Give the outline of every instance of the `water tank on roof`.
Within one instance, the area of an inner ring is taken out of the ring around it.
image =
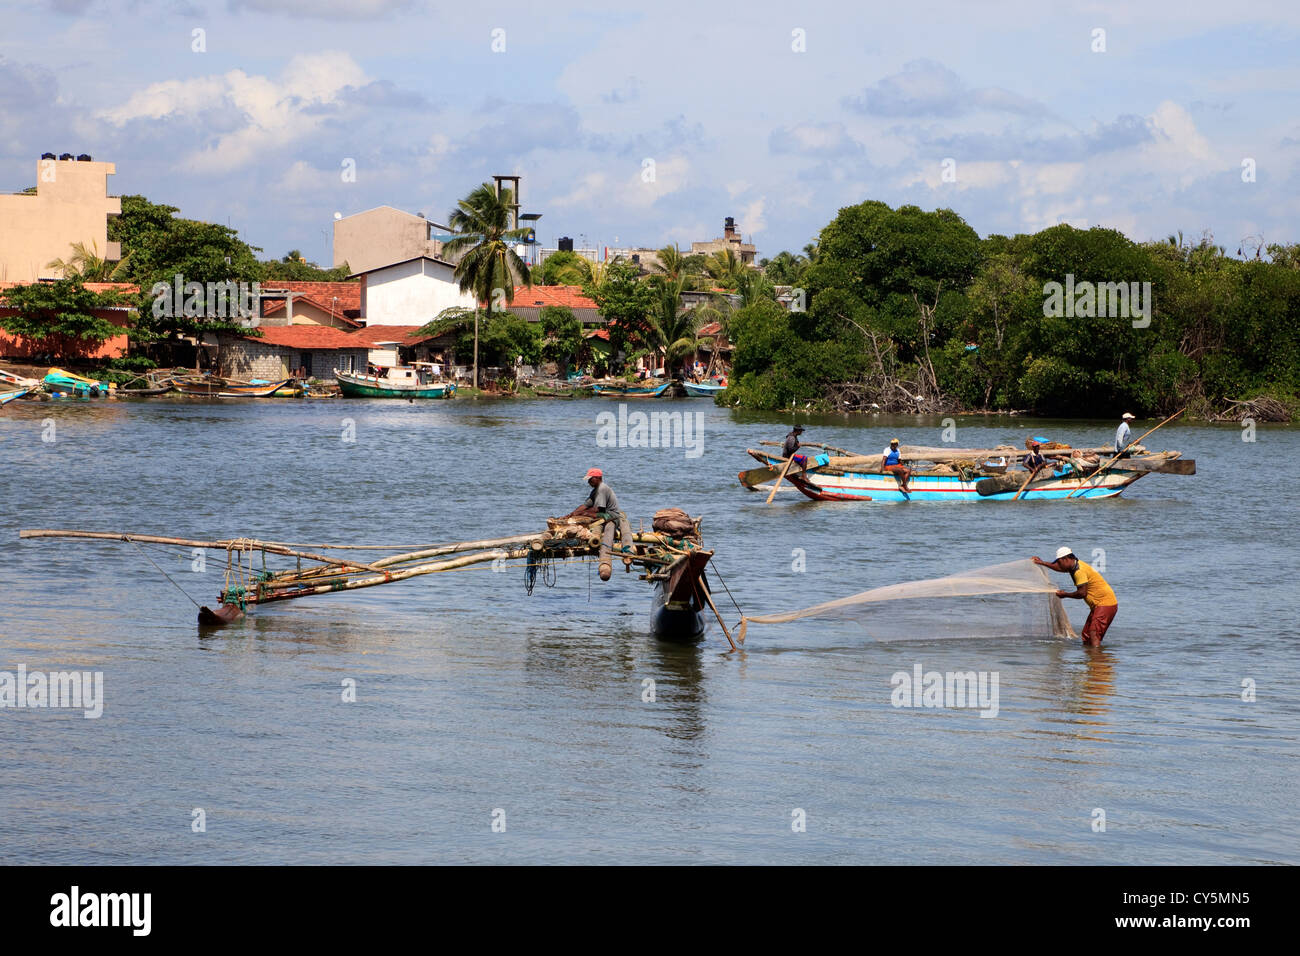
[[[558,251],[562,251],[573,252],[574,247],[572,238],[568,237],[560,237],[558,240]]]
[[[73,154],[69,153],[65,153],[58,156],[59,160],[63,160],[64,161],[73,159]]]
[[[77,161],[82,162],[91,162],[92,160],[91,155],[82,153],[76,157]]]
[[[40,158],[43,160],[52,160],[56,159],[56,154],[51,152],[47,152],[42,154]]]

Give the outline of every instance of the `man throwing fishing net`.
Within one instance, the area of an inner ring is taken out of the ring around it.
[[[1083,645],[1099,647],[1117,611],[1117,600],[1114,592],[1102,576],[1091,566],[1079,560],[1067,546],[1057,550],[1055,562],[1045,562],[1035,555],[1032,559],[1034,563],[1060,573],[1068,573],[1077,587],[1073,592],[1056,590],[1057,598],[1082,598],[1091,609],[1081,635]]]
[[[597,468],[590,468],[586,474],[587,482],[592,490],[583,504],[563,518],[584,518],[599,517],[605,521],[602,536],[598,569],[601,580],[609,580],[612,572],[611,555],[616,522],[621,551],[631,551],[633,544],[633,534],[627,517],[619,507],[617,498],[611,487],[603,481],[603,472]]]

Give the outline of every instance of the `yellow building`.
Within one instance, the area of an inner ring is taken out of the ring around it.
[[[88,155],[79,161],[64,153],[64,159],[43,158],[37,162],[37,193],[0,195],[0,281],[29,282],[44,278],[60,278],[59,272],[48,267],[50,262],[71,257],[73,243],[81,243],[102,258],[113,261],[121,258],[120,244],[107,242],[107,217],[121,213],[121,198],[107,195],[107,177],[116,173],[114,163],[93,162]]]

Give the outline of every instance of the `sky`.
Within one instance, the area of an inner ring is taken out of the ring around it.
[[[109,190],[179,207],[184,216],[228,224],[271,258],[293,249],[330,266],[333,219],[385,204],[443,221],[457,200],[494,174],[520,175],[523,211],[541,213],[537,238],[548,247],[564,234],[590,246],[658,246],[716,238],[727,215],[764,256],[804,247],[841,208],[869,199],[955,210],[981,235],[1032,232],[1057,223],[1113,227],[1142,242],[1180,232],[1196,240],[1207,230],[1229,251],[1300,238],[1300,3],[1142,0],[1113,3],[970,0],[963,2],[659,2],[630,5],[559,0],[456,4],[416,0],[0,0],[0,193],[35,185],[40,153],[87,153],[117,165]]]

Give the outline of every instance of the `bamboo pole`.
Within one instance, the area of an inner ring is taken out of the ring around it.
[[[725,623],[713,600],[702,575],[696,578],[696,584],[708,605],[713,611],[724,634],[727,638],[733,651],[738,649],[736,644],[727,628]]]
[[[1093,473],[1081,481],[1079,487],[1071,491],[1065,498],[1068,499],[1078,492],[1082,490],[1085,484],[1109,467],[1122,456],[1124,452],[1136,445],[1159,428],[1181,415],[1187,409],[1184,407],[1149,430],[1137,439],[1128,443],[1105,464],[1096,469]]]
[[[770,493],[766,500],[765,504],[770,504],[793,462],[793,456],[787,459],[783,468],[776,480]]]
[[[239,539],[212,541],[130,533],[50,529],[24,529],[19,532],[19,538],[69,538],[140,542],[225,551],[260,551],[317,561],[332,566],[341,566],[374,571],[381,570],[380,566],[352,560],[344,560],[304,551],[295,550],[273,542],[264,542],[257,539]]]
[[[820,443],[812,442],[801,442],[799,443],[801,447],[809,447],[820,448],[827,451],[837,452],[844,455],[851,455],[852,453],[844,449]],[[758,444],[769,446],[783,446],[783,442],[763,440]]]
[[[449,570],[494,560],[524,557],[529,553],[529,548],[519,548],[512,550],[500,549],[478,554],[467,555],[446,561],[429,563],[397,571],[384,571],[381,575],[331,584],[326,584],[293,590],[276,588],[277,593],[262,596],[259,600],[248,598],[245,603],[266,603],[270,601],[291,599],[319,594],[359,589]]]
[[[541,533],[529,533],[499,538],[449,544],[387,557],[374,562],[374,567],[380,568],[402,563],[453,553],[503,547],[516,544],[528,543],[541,538]]]

